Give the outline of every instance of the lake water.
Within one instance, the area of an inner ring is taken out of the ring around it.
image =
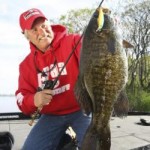
[[[0,113],[6,113],[17,112],[21,112],[18,108],[17,103],[16,105],[16,100],[15,96],[0,96]]]

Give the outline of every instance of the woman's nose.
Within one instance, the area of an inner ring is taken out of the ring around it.
[[[39,27],[38,30],[38,34],[41,35],[45,35],[45,29],[44,29],[41,27]]]

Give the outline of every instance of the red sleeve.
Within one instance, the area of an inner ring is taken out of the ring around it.
[[[28,81],[27,76],[25,73],[27,72],[21,67],[21,66],[20,64],[19,73],[20,73],[19,76],[18,85],[18,89],[15,94],[17,99],[17,104],[19,108],[24,114],[28,115],[32,113],[36,110],[36,108],[34,104],[34,95],[36,91]]]

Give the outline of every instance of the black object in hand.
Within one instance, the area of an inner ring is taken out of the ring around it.
[[[51,91],[54,87],[54,81],[50,80],[46,80],[48,81],[45,81],[45,85],[43,89],[51,89]]]

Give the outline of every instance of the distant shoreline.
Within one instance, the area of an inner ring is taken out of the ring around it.
[[[0,94],[0,97],[15,97],[15,95],[13,94]]]

